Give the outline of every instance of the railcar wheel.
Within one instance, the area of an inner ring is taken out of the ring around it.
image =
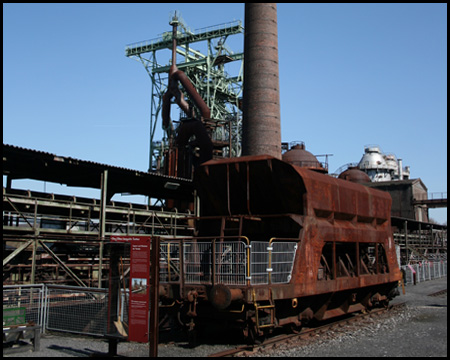
[[[302,326],[298,326],[293,323],[289,323],[291,324],[288,324],[283,327],[286,333],[291,334],[299,334],[301,332]]]

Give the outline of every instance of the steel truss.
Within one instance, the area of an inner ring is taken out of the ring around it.
[[[177,36],[177,54],[183,59],[177,62],[177,68],[185,72],[192,84],[211,110],[211,118],[206,121],[205,125],[210,133],[214,146],[214,157],[233,157],[241,155],[241,139],[242,119],[241,104],[243,85],[243,53],[234,53],[227,45],[227,40],[230,36],[242,34],[244,30],[240,21],[236,21],[192,31],[186,25],[182,20],[179,14],[175,13],[170,20],[175,20],[181,24]],[[158,127],[161,121],[162,98],[167,89],[170,64],[170,54],[163,50],[171,49],[173,37],[172,31],[167,31],[158,38],[127,45],[125,49],[125,55],[141,63],[151,79],[152,84],[150,124],[150,138],[149,171],[157,171],[164,172],[164,154],[168,147],[169,134],[163,128],[163,139],[157,140],[156,135]],[[191,46],[194,42],[206,48],[206,54],[195,50]],[[229,71],[233,71],[234,75],[230,75]],[[184,115],[180,114],[180,121]],[[160,59],[164,56],[165,60]]]

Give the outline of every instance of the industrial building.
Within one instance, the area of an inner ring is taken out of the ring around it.
[[[3,144],[3,174],[7,176],[7,185],[3,189],[3,268],[4,284],[52,282],[101,286],[106,277],[101,268],[109,262],[103,255],[103,244],[113,234],[154,234],[172,236],[193,234],[192,217],[197,214],[197,202],[191,178],[194,167],[206,160],[248,155],[253,150],[242,147],[242,116],[267,116],[280,117],[275,108],[279,105],[277,77],[273,77],[274,100],[258,113],[243,109],[242,87],[244,82],[255,88],[259,86],[258,77],[248,69],[244,80],[242,69],[245,64],[243,51],[232,51],[225,41],[231,36],[242,36],[244,29],[239,21],[214,26],[198,31],[191,31],[178,13],[174,13],[170,22],[172,29],[157,39],[126,45],[125,55],[142,63],[152,83],[151,110],[151,137],[149,155],[149,173],[121,168]],[[431,254],[446,257],[447,226],[429,224],[428,210],[429,206],[446,206],[446,199],[428,199],[426,185],[419,179],[410,179],[410,169],[392,154],[384,155],[378,146],[366,146],[364,155],[356,167],[368,176],[359,178],[365,185],[389,192],[393,200],[392,219],[396,238],[403,249],[402,261],[408,263],[411,257],[426,258]],[[282,154],[284,161],[297,161],[298,165],[328,173],[328,164],[319,162],[316,157],[307,151],[304,143],[282,144],[278,134],[273,135],[273,129],[261,129],[257,128],[245,130],[244,144],[269,154]],[[24,178],[53,182],[73,186],[101,189],[101,199],[96,199],[34,192],[13,188],[13,180]],[[114,193],[128,193],[144,195],[156,201],[153,205],[126,204],[110,201]],[[251,48],[246,56],[269,62],[274,61],[270,52],[263,54]],[[173,97],[182,110],[178,119],[171,119],[170,112]],[[176,49],[171,59],[160,59],[160,50],[170,47]],[[204,42],[208,51],[203,53],[193,49],[190,44]],[[163,139],[155,139],[156,126],[161,126],[164,131]],[[230,75],[227,65],[238,65],[239,72]],[[407,240],[412,237],[419,238],[417,248],[412,248],[414,243]],[[188,115],[195,114],[202,121],[191,121]],[[295,154],[295,160],[286,158]],[[182,58],[178,62],[175,54]],[[257,124],[254,120],[246,124]]]
[[[351,181],[361,183],[367,186],[388,192],[392,199],[391,218],[395,239],[401,250],[401,258],[403,263],[432,259],[446,259],[447,226],[430,223],[429,208],[447,207],[447,198],[446,193],[433,194],[429,196],[427,187],[420,178],[410,179],[410,166],[403,166],[403,162],[393,154],[384,154],[379,145],[367,145],[364,149],[364,154],[359,162],[346,164],[335,172],[339,173],[332,175]]]
[[[3,298],[18,306],[29,300],[27,313],[37,313],[45,328],[101,336],[108,338],[111,354],[116,353],[118,341],[150,342],[151,357],[157,355],[159,327],[176,322],[187,331],[190,346],[196,343],[197,329],[231,325],[251,343],[281,327],[296,331],[314,319],[319,321],[387,305],[398,293],[398,287],[403,277],[400,266],[431,260],[434,272],[446,267],[447,245],[447,227],[429,224],[427,206],[446,206],[446,198],[437,203],[429,201],[426,187],[420,179],[410,179],[410,170],[392,155],[383,155],[378,147],[369,146],[357,167],[347,169],[337,179],[328,174],[328,162],[322,163],[300,142],[289,145],[281,142],[281,126],[278,69],[277,4],[246,4],[244,53],[234,54],[225,44],[227,36],[244,33],[240,21],[192,32],[176,11],[170,19],[171,30],[155,40],[126,46],[126,55],[141,61],[152,82],[149,172],[144,172],[3,144],[3,174],[6,178],[3,195],[3,285],[19,285]],[[14,188],[17,178],[99,189],[101,198],[60,195]],[[117,193],[147,196],[148,203],[143,205],[113,201]],[[224,69],[226,65],[236,61],[243,62],[244,72],[232,78]],[[171,47],[171,60],[163,67],[156,59],[157,51]],[[207,55],[192,49],[190,44],[207,41]],[[159,141],[153,137],[160,120],[164,135]],[[173,103],[181,109],[177,120],[170,114]],[[22,285],[39,285],[23,296]],[[66,314],[75,310],[81,314]]]
[[[372,182],[381,182],[395,180],[403,180],[409,179],[410,173],[410,167],[408,166],[403,167],[402,159],[397,159],[394,154],[383,154],[378,145],[367,145],[364,150],[364,154],[357,166],[361,170],[367,173]]]

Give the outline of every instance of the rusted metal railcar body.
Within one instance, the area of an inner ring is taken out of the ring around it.
[[[279,326],[300,326],[314,318],[320,320],[372,307],[379,303],[386,304],[396,293],[401,276],[396,257],[390,222],[391,199],[389,194],[287,163],[271,156],[262,155],[207,162],[196,170],[195,181],[200,201],[201,216],[196,219],[197,238],[167,241],[162,253],[161,268],[161,291],[166,305],[177,299],[185,322],[192,329],[210,320],[222,320],[239,326],[246,335],[261,335]]]

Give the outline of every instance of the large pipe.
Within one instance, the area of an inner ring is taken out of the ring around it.
[[[172,22],[173,29],[172,62],[169,72],[169,79],[168,90],[163,96],[162,113],[163,125],[164,129],[173,132],[173,127],[170,115],[171,98],[175,96],[175,101],[186,114],[189,117],[194,117],[194,113],[192,109],[184,98],[182,91],[178,88],[178,82],[180,82],[188,94],[190,98],[200,111],[201,115],[203,119],[210,119],[210,109],[198,93],[185,73],[177,68],[176,63],[177,31],[178,20],[175,17]]]
[[[243,155],[258,155],[267,154],[281,159],[281,138],[280,115],[279,86],[278,53],[277,18],[276,3],[245,3],[244,72],[243,117]]]

